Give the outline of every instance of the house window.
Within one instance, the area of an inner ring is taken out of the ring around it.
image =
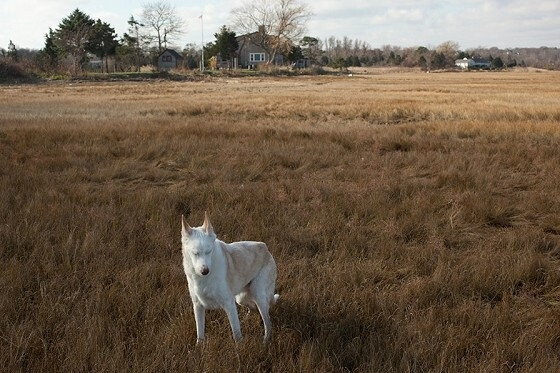
[[[162,56],[162,62],[172,62],[172,56],[168,55],[168,56],[163,55],[165,56]]]
[[[265,60],[265,54],[263,53],[250,53],[250,62],[264,62]]]

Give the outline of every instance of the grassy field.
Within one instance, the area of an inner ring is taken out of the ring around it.
[[[260,372],[340,371],[381,372],[559,372],[560,366],[560,74],[551,72],[475,73],[396,73],[331,77],[213,79],[197,82],[57,83],[0,87],[0,365],[3,371]],[[277,261],[279,302],[271,311],[274,333],[270,345],[261,345],[262,325],[258,315],[240,313],[244,340],[235,347],[224,311],[207,312],[207,340],[203,348],[195,348],[195,325],[181,262],[180,215],[184,213],[191,225],[200,225],[207,209],[219,238],[228,241],[245,239],[266,241]]]

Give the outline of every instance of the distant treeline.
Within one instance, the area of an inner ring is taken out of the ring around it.
[[[329,66],[334,68],[400,66],[427,70],[453,68],[457,59],[470,58],[483,58],[491,62],[493,68],[522,67],[531,67],[547,69],[560,69],[560,48],[553,47],[500,49],[495,47],[461,50],[457,42],[447,41],[435,47],[418,46],[414,47],[404,47],[389,45],[373,48],[366,42],[346,37],[340,39],[333,36],[323,40],[306,35],[297,45],[293,45],[284,60],[291,64],[301,59],[308,59],[308,65]],[[51,29],[45,36],[45,47],[41,50],[17,48],[11,40],[6,50],[0,46],[0,80],[6,76],[21,77],[30,72],[68,71],[73,64],[74,72],[85,65],[87,60],[86,54],[113,59],[114,71],[138,71],[141,65],[153,65],[161,48],[156,48],[139,42],[140,38],[131,36],[135,32],[136,22],[131,16],[129,34],[125,33],[121,40],[117,40],[112,27],[98,20],[96,24],[91,20],[91,24],[101,30],[107,29],[106,34],[111,37],[101,38],[100,47],[85,49],[79,53],[61,53],[67,39],[56,34],[63,34],[62,24],[77,15],[88,17],[77,10],[65,20],[54,33]],[[200,49],[196,45],[189,44],[176,50],[184,56],[184,68],[193,69],[200,67]],[[210,52],[214,43],[209,43],[205,48]],[[236,34],[228,30],[234,39]],[[77,57],[69,60],[68,55]],[[214,34],[219,39],[221,33]],[[206,58],[210,57],[212,53],[207,53]]]
[[[455,66],[455,60],[465,58],[484,58],[491,62],[495,60],[495,67],[511,67],[516,66],[555,69],[560,69],[560,49],[547,47],[533,48],[514,48],[502,49],[494,47],[488,48],[481,47],[472,49],[461,50],[456,42],[450,41],[445,42],[435,47],[427,47],[421,46],[404,48],[399,46],[385,45],[379,48],[373,48],[366,42],[345,37],[341,39],[331,37],[317,43],[315,56],[320,64],[338,67],[361,66],[389,66],[420,67],[426,69],[434,69],[451,67]]]

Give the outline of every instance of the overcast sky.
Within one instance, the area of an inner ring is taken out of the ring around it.
[[[379,47],[386,44],[404,46],[435,46],[447,40],[457,41],[462,49],[477,47],[560,47],[560,0],[448,0],[444,1],[424,0],[305,0],[314,14],[308,25],[308,35],[323,39],[332,35],[340,39],[344,36],[369,42],[372,47]],[[120,36],[128,29],[126,22],[131,14],[139,16],[144,1],[118,0],[0,0],[0,47],[6,49],[10,39],[20,48],[42,48],[44,44],[44,35],[51,26],[54,30],[62,19],[78,8],[95,19],[99,18],[111,24]],[[185,33],[176,44],[182,47],[187,43],[201,43],[201,23],[199,16],[203,12],[205,43],[213,39],[213,34],[223,24],[229,24],[230,9],[243,2],[239,0],[176,1],[170,0],[186,23]]]

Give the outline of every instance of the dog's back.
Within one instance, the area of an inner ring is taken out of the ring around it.
[[[243,291],[253,290],[264,293],[259,296],[264,296],[268,302],[273,300],[276,277],[276,265],[274,260],[265,243],[261,242],[247,241],[234,242],[229,244],[219,241],[221,247],[226,258],[227,268],[226,280],[233,294],[237,295]],[[254,289],[245,289],[247,287],[251,288],[251,284]]]

